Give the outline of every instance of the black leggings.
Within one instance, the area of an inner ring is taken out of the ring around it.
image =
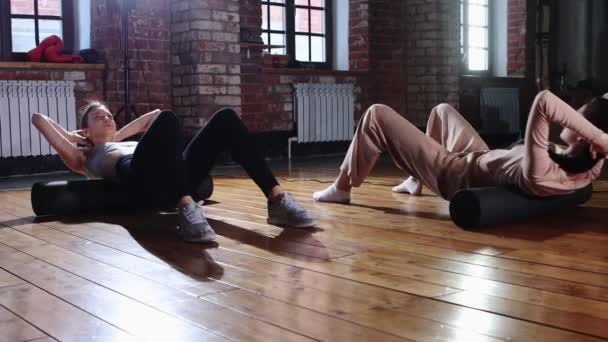
[[[259,154],[246,128],[236,113],[231,109],[222,109],[214,114],[206,126],[199,131],[183,151],[179,119],[171,111],[163,111],[150,126],[139,142],[133,155],[122,158],[117,165],[117,170],[120,181],[128,186],[145,200],[146,204],[160,208],[173,207],[182,196],[192,195],[203,179],[208,176],[214,164],[222,151],[228,150],[233,160],[242,166],[267,197],[278,183],[265,161]]]

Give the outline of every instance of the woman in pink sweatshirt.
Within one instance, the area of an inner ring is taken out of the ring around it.
[[[608,154],[608,98],[595,98],[578,112],[549,91],[543,91],[537,95],[528,119],[524,143],[509,149],[490,150],[471,125],[451,106],[443,103],[433,109],[428,122],[426,135],[389,107],[382,105],[374,105],[369,108],[360,121],[336,182],[325,190],[314,193],[313,198],[321,202],[350,203],[350,188],[360,186],[371,171],[381,153],[388,150],[396,165],[410,175],[409,179],[393,190],[419,195],[422,185],[449,201],[458,190],[473,187],[513,185],[529,195],[541,197],[568,193],[586,186],[600,175],[604,157]],[[569,146],[560,146],[548,142],[550,123],[555,123],[564,128],[561,137]]]

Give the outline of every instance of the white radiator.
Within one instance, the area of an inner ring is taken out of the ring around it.
[[[38,156],[42,155],[57,154],[54,150],[31,123],[31,113],[39,112],[49,116],[66,129],[71,131],[76,129],[76,111],[73,81],[0,81],[0,157]]]
[[[480,110],[482,125],[481,129],[482,133],[488,134],[505,133],[510,134],[521,133],[520,121],[519,90],[516,88],[482,88],[480,99]]]
[[[294,98],[297,127],[297,142],[304,143],[342,141],[351,140],[354,133],[354,105],[353,84],[294,84],[295,89]]]

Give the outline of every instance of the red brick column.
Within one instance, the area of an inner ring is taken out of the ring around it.
[[[401,113],[405,114],[406,100],[405,96],[406,82],[404,72],[404,63],[405,57],[404,52],[404,18],[400,15],[402,11],[402,2],[389,0],[370,0],[369,19],[369,52],[370,74],[374,93],[371,98],[376,102],[386,104]]]
[[[171,5],[171,49],[173,77],[172,82],[172,97],[175,109],[184,119],[185,129],[191,131],[203,126],[212,113],[222,107],[233,107],[240,113],[241,101],[241,54],[239,40],[240,23],[239,8],[239,0],[198,0],[194,1],[172,0]]]
[[[508,15],[508,76],[524,76],[526,69],[526,26],[527,16],[526,12],[527,8],[526,0],[509,0],[508,7],[509,12]]]
[[[370,46],[369,15],[369,4],[370,0],[350,0],[349,7],[349,59],[350,69],[359,71],[368,70],[370,66],[369,63]]]

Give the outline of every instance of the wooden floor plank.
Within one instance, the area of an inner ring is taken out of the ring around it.
[[[9,226],[14,229],[43,241],[63,248],[139,276],[193,295],[198,296],[230,290],[234,288],[224,283],[217,282],[208,277],[209,269],[204,267],[195,268],[196,272],[185,274],[174,264],[168,264],[169,260],[160,260],[150,252],[142,252],[142,254],[133,254],[114,248],[114,245],[107,246],[60,231],[41,224],[33,224],[29,222],[17,220]],[[198,263],[198,266],[205,266],[205,263]],[[205,256],[201,250],[199,257]],[[148,244],[150,240],[146,240]]]
[[[42,331],[56,339],[62,341],[140,341],[122,330],[80,309],[75,307],[60,299],[30,284],[23,284],[15,286],[0,288],[0,305],[1,305]]]
[[[599,300],[608,300],[608,288],[604,287],[608,283],[605,275],[530,263],[452,251],[436,248],[405,243],[398,246],[399,252],[397,253],[383,249],[369,249],[378,255],[385,255],[413,265],[420,264],[425,267],[444,270],[482,278],[520,285],[568,294],[575,294],[582,297]],[[227,212],[223,212],[223,216],[238,217],[242,220],[246,218]],[[255,221],[256,217],[248,217],[246,221]],[[586,285],[582,282],[593,284],[597,286]],[[366,241],[365,236],[358,239]],[[214,215],[207,215],[214,218]],[[326,231],[324,235],[328,235]]]
[[[416,266],[404,265],[400,260],[381,258],[369,258],[365,255],[359,256],[346,257],[335,261],[358,267],[377,270],[391,274],[420,279],[433,283],[469,291],[474,291],[499,297],[544,306],[555,309],[576,313],[585,314],[596,318],[608,319],[608,302],[597,301],[569,295],[534,289],[527,287],[507,284],[489,280]]]
[[[162,341],[173,340],[220,340],[220,335],[241,340],[251,339],[250,329],[260,330],[259,338],[264,337],[270,339],[287,338],[291,340],[306,340],[300,336],[239,314],[168,288],[164,288],[152,282],[139,281],[128,273],[86,258],[52,245],[35,245],[31,247],[20,247],[23,252],[0,260],[0,266],[15,273],[24,279],[59,297],[144,339]],[[0,243],[10,244],[11,238],[0,233]]]
[[[78,258],[76,256],[60,258],[54,258],[51,260],[47,252],[43,255],[38,255],[35,249],[26,249],[28,253],[41,258],[50,263],[55,265],[59,265],[63,268],[66,268],[67,266],[60,264],[63,259],[69,260],[73,260]],[[436,326],[435,330],[429,329],[435,334],[439,334],[439,332],[446,330],[444,327],[443,329],[441,324],[433,323],[432,321],[422,320],[418,319],[417,322],[422,325],[431,326]],[[91,274],[87,277],[93,276],[93,274],[102,273],[101,270],[95,268],[93,265],[90,264],[85,267],[80,268],[90,270]],[[457,333],[457,329],[452,328],[451,331],[451,335],[447,336],[455,336],[463,333]],[[351,331],[351,333],[356,334],[353,336],[357,336],[361,333],[356,331]],[[347,331],[349,330],[343,327],[339,330],[343,331]],[[342,325],[338,324],[333,324],[339,328]],[[391,336],[386,336],[381,339],[387,339]],[[45,250],[52,246],[44,246]],[[379,333],[373,333],[372,335],[379,335]],[[303,311],[300,309],[294,308],[294,310],[298,310]],[[289,328],[296,329],[295,327],[287,327]],[[330,336],[327,337],[323,340],[327,340]],[[329,320],[330,320],[330,317],[325,317]],[[306,332],[311,333],[311,330]],[[110,284],[106,286],[113,286]],[[167,247],[171,249],[171,246]],[[117,281],[114,278],[113,281]],[[133,283],[131,280],[129,283]],[[279,306],[276,303],[275,306]],[[311,312],[309,315],[313,315]],[[316,333],[314,330],[312,333]],[[472,336],[476,334],[471,334]]]
[[[124,296],[51,265],[24,253],[4,255],[0,263],[0,267],[8,270],[41,289],[139,338],[156,341],[165,341],[173,339],[182,340],[191,340],[200,339],[220,341],[224,339],[207,331]],[[147,295],[152,295],[144,289],[140,291]],[[2,237],[1,242],[8,242]],[[111,273],[103,276],[112,277]],[[49,244],[46,248],[53,248]],[[133,291],[138,290],[134,286]]]
[[[370,341],[401,341],[405,339],[374,329],[366,328],[343,320],[279,301],[244,290],[237,290],[228,292],[209,295],[202,298],[209,301],[244,313],[251,316],[283,327],[287,327],[296,332],[314,339],[324,341],[349,341],[353,340]],[[457,328],[443,327],[440,332],[439,324],[435,330],[429,327],[433,322],[427,321],[427,329],[417,340],[428,339],[432,336],[449,339],[459,332]],[[493,340],[492,338],[471,333],[476,340]],[[417,324],[422,324],[421,320],[417,320]]]
[[[396,324],[391,327],[393,333],[400,334],[408,334],[411,329],[412,324],[410,322],[410,325]],[[420,321],[418,318],[418,325],[420,326],[424,325],[424,321]],[[400,317],[404,315],[408,316],[405,311],[401,313],[403,314],[398,316]],[[370,309],[368,308],[363,308],[365,309],[361,309],[361,311],[367,311]],[[410,327],[404,331],[403,330],[404,327]],[[518,331],[522,331],[526,332],[526,330],[519,329]],[[313,296],[317,298],[318,295]],[[462,313],[458,314],[462,316]],[[352,316],[356,318],[358,316]],[[412,336],[415,337],[420,337],[418,336]],[[397,315],[394,317],[398,317]],[[428,325],[428,321],[426,324]],[[360,317],[359,320],[361,321]],[[365,318],[368,319],[368,317]],[[412,320],[412,318],[409,319]]]
[[[501,257],[516,260],[537,263],[535,264],[558,266],[564,268],[579,270],[603,274],[608,274],[608,260],[591,258],[574,254],[566,255],[562,255],[552,252],[540,249],[532,250],[529,249],[525,250],[516,250],[502,254]]]
[[[410,254],[419,254],[427,256],[441,258],[469,264],[494,268],[507,271],[523,273],[536,276],[541,275],[547,277],[578,283],[583,282],[587,284],[603,287],[608,286],[608,275],[587,272],[560,267],[554,267],[549,265],[532,263],[526,261],[512,260],[503,258],[458,251],[417,244],[413,241],[398,242],[375,237],[377,234],[366,236],[345,232],[336,232],[332,230],[326,230],[323,235],[329,237],[335,237],[349,241],[367,241],[368,251],[375,251],[380,252],[390,248]],[[260,223],[264,222],[258,213],[247,208],[241,208],[232,204],[212,205],[207,211],[210,213],[217,213],[217,216],[236,218],[242,221]],[[219,212],[215,209],[226,209]],[[209,217],[215,217],[215,214],[210,214]],[[382,248],[373,248],[378,245]]]
[[[18,285],[25,283],[25,281],[21,279],[2,269],[0,269],[0,288],[4,287],[8,287]],[[0,257],[5,254],[6,254],[10,253],[5,250],[4,252],[0,252]],[[1,243],[0,247],[2,247]]]
[[[263,274],[267,274],[281,281],[298,281],[293,284],[299,288],[297,297],[293,292],[280,286],[272,286],[266,290],[264,285],[258,284],[259,280],[251,276],[234,277],[234,272],[224,272],[223,280],[240,287],[275,298],[294,301],[301,305],[313,308],[318,311],[335,310],[341,317],[363,324],[370,321],[369,317],[359,314],[374,309],[383,311],[387,316],[392,313],[393,319],[403,319],[415,317],[435,320],[448,325],[458,324],[467,315],[477,315],[477,319],[500,321],[496,316],[487,313],[477,314],[464,308],[406,294],[350,281],[286,265],[277,265],[263,259],[255,259],[222,249],[213,252],[214,259],[221,263]],[[511,317],[523,318],[529,321],[585,333],[592,331],[595,336],[608,337],[606,321],[589,317],[589,321],[582,323],[574,319],[583,316],[514,301],[510,307],[533,309],[537,315],[540,311],[544,316],[529,315],[524,309],[519,312],[508,311]],[[573,335],[560,336],[559,332],[549,329],[540,333],[545,328],[519,326],[512,320],[507,319],[503,322],[490,326],[490,330],[477,332],[493,334],[498,337],[511,337],[517,340],[534,333],[545,334],[553,334],[555,339],[567,339]],[[410,327],[396,324],[390,332],[402,335],[408,331]],[[572,320],[557,319],[558,325],[544,317],[554,317],[554,315]],[[490,304],[508,301],[487,296]],[[467,304],[448,299],[444,301],[465,306]],[[502,308],[490,308],[486,312],[501,312]],[[375,325],[378,320],[372,319],[371,324]],[[510,327],[501,332],[501,327]],[[317,289],[316,293],[310,290]]]
[[[366,204],[354,200],[350,206],[330,204],[308,204],[313,211],[323,215],[324,214],[337,218],[324,222],[329,226],[341,227],[345,229],[355,229],[364,222],[372,222],[371,228],[411,233],[422,235],[428,235],[439,238],[449,238],[473,243],[488,244],[502,248],[514,249],[537,248],[542,242],[535,242],[528,239],[516,238],[508,238],[493,234],[464,231],[458,228],[446,217],[439,220],[422,218],[400,214],[396,215],[385,212],[395,209],[390,207],[386,208],[373,208]],[[375,210],[381,211],[382,225],[373,225],[374,220],[370,221],[369,218]],[[421,210],[415,208],[410,211],[419,216],[421,212],[428,212],[435,216],[436,209]],[[295,197],[306,205],[312,201],[309,194]],[[571,250],[583,249],[582,247],[574,245],[562,245],[562,250],[564,246]],[[223,197],[226,193],[235,192],[234,188],[222,189]],[[239,196],[243,196],[245,186],[239,185]],[[596,251],[599,255],[607,254],[602,252],[598,243]],[[528,227],[527,231],[534,231]],[[419,201],[417,198],[411,201]],[[253,197],[258,198],[259,194]],[[508,227],[513,230],[512,226]]]
[[[534,291],[521,287],[513,287],[511,292],[503,293],[495,289],[496,286],[500,288],[500,284],[493,284],[489,285],[483,281],[476,280],[466,285],[474,286],[475,290],[483,293],[487,293],[498,300],[503,300],[503,298],[511,298],[524,304],[547,307],[546,318],[538,323],[552,325],[550,313],[554,310],[563,311],[562,315],[570,315],[571,318],[591,316],[596,318],[598,314],[603,317],[606,311],[598,313],[592,310],[602,310],[606,303],[585,300],[570,296],[562,296],[558,294],[548,293]],[[234,247],[234,250],[250,256],[256,256],[300,267],[311,270],[328,274],[333,274],[342,277],[349,277],[352,279],[374,285],[387,287],[406,292],[410,292],[409,288],[400,288],[399,285],[391,284],[386,280],[391,279],[390,273],[381,274],[382,269],[377,269],[375,274],[379,277],[365,277],[360,275],[366,273],[352,268],[342,268],[340,264],[322,265],[269,254],[261,250],[256,250],[252,247],[239,245]],[[222,245],[228,248],[233,248],[228,241],[223,241]],[[576,304],[581,305],[590,305],[590,307],[584,307],[580,308],[575,306]],[[505,314],[499,311],[496,311],[497,314]],[[581,316],[580,311],[586,312]]]
[[[0,306],[0,342],[22,342],[35,340],[47,337],[47,335],[11,312],[2,306]]]
[[[463,291],[461,292],[440,297],[438,298],[450,303],[462,305],[471,308],[491,312],[500,312],[502,315],[553,326],[572,331],[595,336],[602,338],[608,338],[608,321],[604,319],[600,319],[589,315],[550,309],[542,306],[527,304],[519,301],[511,300],[483,294],[476,291]]]

